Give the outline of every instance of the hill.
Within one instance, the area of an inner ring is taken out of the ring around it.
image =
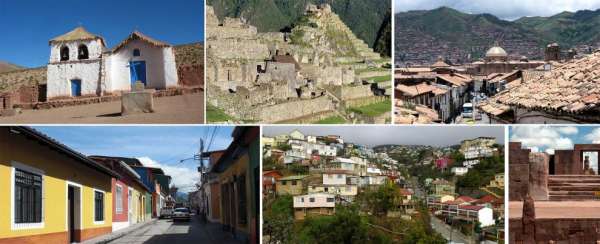
[[[22,69],[24,68],[4,61],[0,61],[0,73],[8,72],[17,70]]]
[[[367,1],[361,0],[297,0],[293,1],[283,0],[208,0],[207,4],[213,6],[216,15],[221,19],[226,16],[231,17],[241,17],[253,25],[257,27],[260,32],[271,32],[289,28],[302,16],[308,3],[326,3],[330,4],[333,10],[354,33],[358,37],[366,42],[370,47],[374,47],[380,35],[385,32],[380,31],[390,20],[386,15],[391,8],[391,4],[389,0],[371,0]]]
[[[595,45],[600,41],[600,10],[592,11],[565,12],[549,17],[526,17],[513,21],[502,20],[490,14],[469,14],[445,7],[424,11],[412,11],[397,13],[395,17],[396,24],[395,31],[397,38],[395,43],[396,63],[431,64],[441,55],[452,62],[459,63],[474,61],[484,56],[485,52],[497,41],[510,55],[515,57],[526,56],[531,59],[543,58],[544,46],[555,41],[565,49],[570,48],[582,49],[582,46]]]

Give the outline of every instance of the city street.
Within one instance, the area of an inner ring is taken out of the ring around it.
[[[232,235],[222,231],[220,225],[212,223],[201,223],[196,216],[192,216],[192,219],[188,222],[180,221],[174,222],[170,219],[162,219],[157,221],[152,224],[145,226],[109,243],[113,244],[117,244],[166,243],[170,244],[181,243],[223,243],[227,244],[232,243],[243,243],[242,241],[238,241],[233,239]]]
[[[457,230],[452,230],[450,226],[446,224],[437,218],[433,216],[431,216],[431,220],[430,222],[432,227],[435,231],[439,233],[451,243],[465,243],[463,244],[471,243],[467,237],[459,231]]]

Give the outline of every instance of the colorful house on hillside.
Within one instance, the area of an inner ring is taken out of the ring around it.
[[[259,171],[260,144],[259,139],[260,131],[259,127],[247,127],[241,126],[235,128],[232,134],[234,140],[215,164],[211,167],[210,172],[216,174],[220,191],[220,217],[219,222],[223,225],[224,229],[230,232],[237,238],[253,244],[258,244],[259,228],[259,198],[260,179],[261,175]]]
[[[120,176],[112,179],[113,209],[113,221],[112,230],[114,231],[125,228],[133,224],[150,220],[147,213],[148,201],[148,194],[150,189],[143,184],[139,175],[119,157],[95,156],[90,156],[90,158],[112,170]]]
[[[111,178],[120,176],[113,171],[80,153],[29,127],[0,127],[0,243],[65,243],[80,242],[112,231],[112,201]]]

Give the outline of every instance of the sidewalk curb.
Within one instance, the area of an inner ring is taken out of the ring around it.
[[[110,242],[120,238],[134,231],[158,221],[159,220],[155,218],[153,219],[143,223],[139,223],[129,227],[108,234],[104,236],[100,236],[80,243],[84,244],[93,244],[91,243],[100,244],[106,244]],[[93,240],[97,238],[99,240]]]

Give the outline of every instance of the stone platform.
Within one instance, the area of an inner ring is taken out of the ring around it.
[[[541,219],[598,219],[600,222],[600,201],[535,201],[535,208],[536,220]],[[509,204],[509,219],[522,218],[523,206],[523,202],[510,201]]]
[[[549,201],[564,201],[587,200],[600,200],[600,176],[594,175],[548,175]]]

